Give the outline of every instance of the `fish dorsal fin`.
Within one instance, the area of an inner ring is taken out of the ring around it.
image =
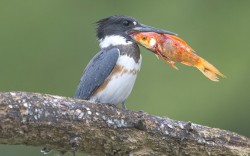
[[[181,44],[185,46],[185,48],[187,48],[191,50],[189,51],[195,53],[195,51],[182,39],[176,36],[170,35],[168,35],[170,39],[171,38],[174,40],[178,41],[180,45]]]

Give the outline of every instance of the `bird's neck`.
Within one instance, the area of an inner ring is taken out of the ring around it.
[[[134,59],[135,62],[139,62],[139,61],[141,58],[140,52],[139,48],[137,44],[121,36],[115,35],[111,35],[113,36],[107,36],[104,38],[99,40],[101,49],[105,49],[118,48],[120,52],[120,55],[126,55]]]
[[[109,35],[111,36],[107,36],[99,40],[100,49],[101,48],[107,48],[111,46],[124,45],[129,45],[134,43],[131,41],[130,41],[124,37],[119,35]]]

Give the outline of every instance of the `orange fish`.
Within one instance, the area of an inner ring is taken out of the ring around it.
[[[179,69],[174,65],[175,62],[179,62],[185,65],[190,66],[194,66],[198,68],[203,74],[211,80],[214,81],[218,81],[218,79],[217,75],[224,77],[224,75],[216,68],[211,64],[204,59],[200,57],[196,54],[193,52],[195,52],[185,41],[180,38],[179,37],[167,34],[160,34],[152,32],[135,32],[130,34],[131,37],[141,45],[155,53],[157,57],[162,59],[168,63],[169,65],[175,69]]]

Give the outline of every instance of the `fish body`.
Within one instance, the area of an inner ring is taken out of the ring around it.
[[[175,69],[179,69],[174,65],[175,62],[179,62],[185,65],[197,67],[203,74],[211,80],[214,81],[218,81],[218,79],[217,75],[224,77],[224,75],[216,68],[211,64],[204,59],[197,55],[195,52],[185,41],[178,37],[173,35],[164,34],[160,34],[152,32],[141,32],[139,33],[134,33],[130,34],[131,37],[140,44],[151,51],[155,53],[157,57],[162,59],[168,63],[169,65]]]

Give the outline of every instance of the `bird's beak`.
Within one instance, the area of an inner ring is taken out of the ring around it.
[[[153,32],[163,34],[168,34],[172,35],[177,36],[178,34],[165,30],[157,28],[156,28],[149,26],[141,24],[140,25],[132,29],[132,33],[133,31],[136,32]]]

